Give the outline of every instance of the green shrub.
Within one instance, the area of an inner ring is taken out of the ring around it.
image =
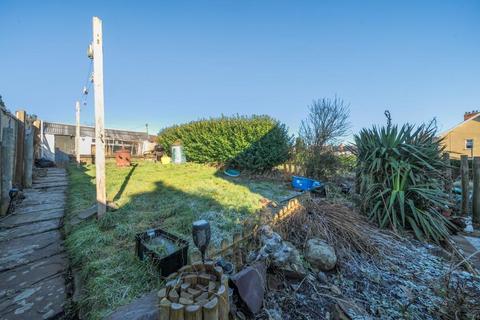
[[[343,174],[352,174],[355,172],[357,160],[354,154],[345,154],[343,155],[339,155],[338,157],[340,164],[340,173]]]
[[[292,143],[292,139],[284,125],[268,116],[256,116],[246,117],[242,116],[228,117],[223,117],[196,121],[163,129],[159,134],[158,141],[169,154],[171,145],[178,140],[182,141],[187,160],[200,163],[216,163],[223,164],[240,169],[245,169],[253,171],[265,171],[287,160]]]
[[[381,128],[363,129],[355,138],[357,158],[357,168],[359,175],[363,211],[381,227],[390,227],[396,231],[408,228],[413,230],[417,238],[439,241],[448,235],[448,220],[442,215],[441,209],[449,205],[448,196],[443,192],[442,176],[445,163],[441,157],[443,149],[436,137],[436,128],[432,124],[420,126],[416,128],[412,125],[406,124],[400,128],[390,125]]]

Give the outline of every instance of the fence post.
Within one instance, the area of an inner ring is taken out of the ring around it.
[[[26,113],[23,109],[16,112],[16,118],[18,119],[17,124],[16,154],[15,177],[14,175],[15,184],[19,186],[23,186],[24,162],[24,150],[25,128]]]
[[[468,213],[468,206],[469,184],[469,171],[468,156],[466,155],[461,155],[461,179],[462,195],[461,214],[463,215],[467,215]]]
[[[14,142],[13,138],[14,132],[13,128],[3,128],[3,132],[2,151],[1,153],[2,157],[1,161],[2,169],[2,177],[1,175],[2,183],[1,198],[2,200],[1,215],[5,214],[8,208],[9,200],[9,192],[12,187],[13,171],[13,163],[14,159],[13,155],[14,149]]]
[[[444,187],[447,194],[449,198],[451,198],[452,190],[452,172],[450,158],[449,153],[444,153],[443,156],[443,158],[445,162],[445,180]]]
[[[28,188],[32,187],[32,176],[33,166],[34,144],[34,129],[30,123],[26,131],[24,149],[24,163],[23,182],[24,188]]]
[[[2,145],[3,145],[1,138],[0,140],[0,218],[3,214],[3,206],[4,202],[3,195],[3,157],[2,153],[3,149]],[[1,109],[0,111],[0,132],[1,130]]]
[[[473,160],[473,189],[472,212],[472,223],[475,227],[480,225],[480,157],[474,157]]]

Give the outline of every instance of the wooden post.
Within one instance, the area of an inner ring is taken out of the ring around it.
[[[13,179],[14,146],[14,142],[13,138],[14,132],[13,128],[3,128],[2,143],[2,157],[1,161],[2,169],[2,188],[1,193],[2,205],[0,215],[4,215],[8,209],[9,197],[9,192],[12,187]]]
[[[242,234],[240,232],[236,232],[233,236],[233,243],[235,244],[233,247],[233,260],[236,266],[236,270],[240,270],[243,264],[242,258],[242,254],[239,241],[240,242],[242,238]]]
[[[443,158],[445,162],[445,185],[444,183],[445,190],[449,197],[450,198],[451,198],[452,190],[452,174],[450,158],[449,153],[444,153],[443,156]]]
[[[16,151],[15,170],[14,179],[14,183],[19,186],[23,186],[24,162],[24,150],[25,128],[26,113],[24,110],[16,111],[16,116],[18,120],[17,123],[17,128]]]
[[[103,48],[102,21],[97,17],[93,17],[93,41],[92,45],[93,53],[94,103],[95,101],[95,125],[96,151],[95,156],[96,174],[96,178],[97,212],[97,217],[100,218],[106,213],[106,199],[105,176],[105,141],[104,118],[104,101],[103,78]]]
[[[218,320],[228,320],[229,312],[228,290],[224,285],[220,285],[220,286],[218,290],[218,306],[219,312],[218,310],[219,316]]]
[[[34,155],[34,133],[35,131],[30,122],[27,126],[25,133],[24,154],[24,161],[23,184],[26,189],[32,187],[32,179]]]
[[[184,320],[184,305],[177,303],[173,303],[171,304],[170,313],[170,320]]]
[[[33,122],[33,127],[32,127],[34,139],[34,144],[33,142],[34,150],[34,157],[32,158],[36,159],[41,158],[41,140],[42,142],[41,132],[40,127],[41,129],[41,120],[37,119]]]
[[[468,213],[468,206],[469,184],[469,179],[468,156],[466,155],[461,155],[461,179],[462,195],[461,214],[463,215],[467,215]]]
[[[203,305],[203,319],[206,320],[218,320],[218,300],[217,298],[213,298],[207,303]]]
[[[202,320],[202,310],[200,306],[195,304],[191,305],[185,306],[185,320]]]
[[[169,320],[170,318],[170,310],[171,302],[166,298],[164,298],[160,301],[159,306],[159,315],[158,319],[161,320]]]
[[[473,189],[472,212],[472,224],[477,227],[480,226],[480,157],[474,157],[473,160]]]
[[[78,101],[76,101],[75,110],[76,108],[76,122],[75,141],[75,150],[77,167],[81,166],[80,165],[80,102]]]
[[[3,196],[3,158],[2,153],[3,149],[2,146],[2,142],[0,139],[0,218],[3,214],[4,201]],[[0,131],[1,129],[1,109],[0,111]]]

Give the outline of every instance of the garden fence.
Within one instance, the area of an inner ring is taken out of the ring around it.
[[[4,108],[0,107],[0,184],[0,217],[6,214],[10,203],[9,198],[10,190],[14,187],[21,189],[31,187],[35,148],[38,144],[38,132],[39,122],[35,116],[30,116],[24,110],[18,111],[14,115]]]

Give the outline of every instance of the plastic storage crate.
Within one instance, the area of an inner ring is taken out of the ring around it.
[[[145,232],[137,234],[135,238],[136,244],[136,253],[139,259],[143,260],[148,256],[160,271],[162,277],[166,277],[172,273],[175,272],[182,267],[187,264],[189,242],[178,237],[162,229],[158,228],[159,229],[150,229]],[[179,248],[164,256],[159,256],[155,251],[151,250],[147,247],[147,242],[161,238],[176,244]]]

